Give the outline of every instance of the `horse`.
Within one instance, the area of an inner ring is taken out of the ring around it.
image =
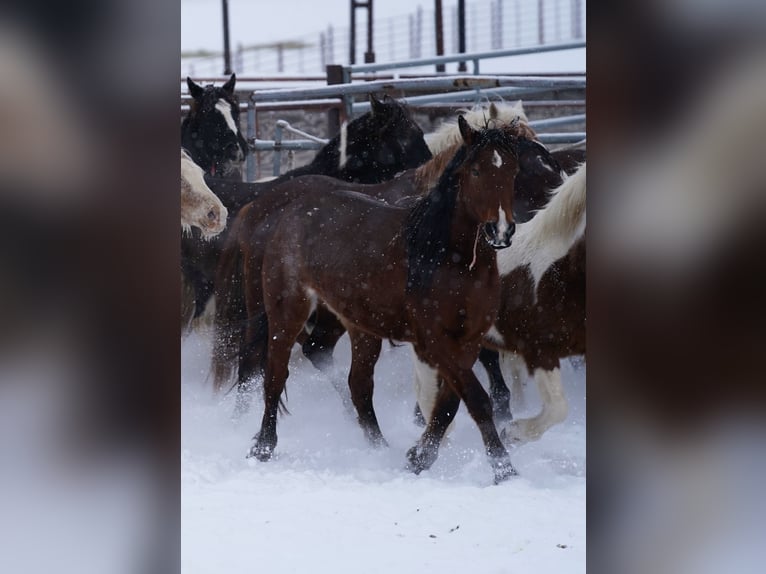
[[[191,228],[195,227],[200,230],[204,238],[209,239],[221,232],[225,227],[228,215],[227,209],[219,199],[205,183],[203,170],[191,158],[185,150],[181,148],[181,227],[185,233],[191,233]]]
[[[211,359],[214,388],[219,392],[232,378],[232,374],[244,355],[248,356],[250,376],[238,377],[238,391],[235,415],[240,417],[249,407],[251,385],[248,381],[254,377],[253,373],[262,376],[266,365],[266,318],[255,311],[262,308],[263,297],[256,277],[262,268],[263,250],[287,204],[316,188],[328,191],[353,191],[396,205],[415,202],[418,197],[426,195],[435,184],[461,144],[457,142],[422,166],[398,174],[394,179],[375,185],[357,185],[321,176],[303,176],[281,184],[268,193],[260,196],[242,209],[232,224],[216,276],[216,305],[214,325],[214,348]],[[298,338],[305,355],[319,370],[327,370],[332,364],[332,352],[339,339],[346,331],[342,324],[332,312],[319,305]],[[522,163],[525,154],[548,153],[538,144],[517,135],[526,131],[517,122],[501,127],[517,138],[518,162]],[[249,287],[249,307],[247,311],[243,293],[242,260],[249,261],[251,275],[247,282],[255,284]],[[248,321],[259,323],[257,330],[261,336],[251,338],[246,350],[243,345],[245,327]],[[515,181],[527,185],[528,179],[517,174]],[[336,387],[342,395],[344,389]]]
[[[537,134],[527,123],[527,118],[520,100],[514,104],[492,103],[488,106],[477,106],[464,111],[463,118],[473,127],[490,127],[513,126],[519,139],[519,169],[515,180],[514,217],[517,222],[525,222],[537,211],[545,206],[549,198],[549,191],[560,185],[566,171],[558,162],[557,157],[536,140]],[[320,306],[312,317],[308,326],[309,332],[305,332],[298,338],[304,354],[319,370],[326,370],[332,363],[332,351],[345,330],[334,315]],[[500,419],[511,419],[510,402],[511,394],[502,375],[498,352],[484,347],[478,357],[489,376],[490,390],[495,416]],[[213,371],[216,388],[221,388],[223,382],[231,377],[233,355],[231,333],[218,339],[219,346],[213,357]],[[426,140],[432,153],[436,155],[461,143],[457,121],[445,122],[436,132],[426,135]],[[389,189],[373,188],[353,188],[368,195],[394,201],[401,199],[401,195],[391,196]],[[218,331],[225,330],[220,324],[237,322],[229,313],[225,318],[217,317]],[[428,192],[427,186],[419,185],[410,189],[411,195]],[[415,419],[424,426],[425,422],[416,405]],[[421,183],[428,178],[421,174],[418,179]],[[265,354],[264,343],[260,352]],[[397,186],[397,190],[404,190],[403,186]],[[568,170],[573,167],[568,163]]]
[[[530,126],[521,101],[515,103],[493,102],[488,106],[475,106],[466,112],[466,117],[472,125],[483,120],[494,126],[501,125],[517,120],[524,131],[519,134],[527,138],[525,145],[530,146],[536,143],[542,149],[534,150],[520,150],[520,168],[516,180],[515,209],[514,214],[517,223],[524,223],[537,211],[543,208],[547,203],[550,191],[562,184],[564,176],[573,174],[586,159],[584,141],[549,152],[537,139],[537,135]],[[523,362],[509,352],[505,356],[511,368],[514,393],[509,390],[501,370],[499,353],[485,346],[480,353],[479,360],[487,373],[495,417],[504,420],[512,419],[510,404],[511,395],[520,403],[523,396],[521,384]],[[456,139],[457,130],[454,122],[445,122],[437,131],[426,137],[432,153],[436,154]],[[415,421],[421,425],[426,425],[418,404],[415,408]]]
[[[370,111],[352,120],[342,124],[340,132],[321,148],[312,162],[289,172],[269,182],[255,183],[207,178],[208,183],[227,208],[231,219],[247,203],[269,192],[281,183],[306,174],[321,174],[345,181],[369,184],[385,181],[401,171],[421,165],[431,158],[422,130],[411,118],[408,108],[394,99],[387,96],[380,100],[370,93]],[[182,265],[185,277],[193,285],[194,301],[194,317],[201,316],[213,294],[215,270],[227,231],[221,237],[211,242],[203,242],[191,237],[182,241]]]
[[[264,462],[271,458],[277,443],[276,422],[286,381],[291,348],[317,303],[321,302],[340,318],[350,335],[353,350],[349,386],[364,434],[373,445],[386,445],[372,407],[373,371],[384,339],[412,342],[418,358],[435,369],[455,393],[438,404],[420,440],[407,453],[408,468],[416,474],[430,467],[438,456],[439,443],[462,399],[481,432],[496,484],[517,474],[495,428],[489,397],[471,370],[485,333],[498,309],[500,286],[495,250],[509,247],[515,226],[512,215],[514,180],[517,169],[517,139],[501,129],[473,130],[464,119],[458,122],[464,142],[444,170],[437,185],[410,208],[395,207],[361,194],[313,189],[288,204],[266,244],[262,269],[250,270],[248,257],[243,257],[246,301],[251,284],[261,282],[268,325],[268,355],[264,388],[264,411],[261,426],[248,455]],[[247,339],[258,334],[249,323]]]
[[[561,384],[560,360],[571,355],[585,355],[586,351],[586,163],[554,190],[548,205],[528,222],[518,225],[512,246],[498,253],[497,262],[501,280],[501,301],[497,316],[484,338],[483,345],[500,351],[516,353],[522,360],[528,371],[536,380],[543,404],[541,412],[533,418],[510,421],[500,432],[504,442],[521,443],[538,439],[550,427],[566,419],[568,408]],[[431,413],[441,394],[452,392],[446,384],[439,387],[435,371],[416,357],[416,394],[423,413]]]
[[[189,112],[181,124],[181,146],[187,150],[195,163],[211,176],[228,179],[242,179],[241,168],[248,151],[248,145],[240,130],[239,111],[239,100],[235,92],[236,75],[232,74],[229,80],[219,87],[210,84],[202,88],[187,76],[186,82],[192,99]]]

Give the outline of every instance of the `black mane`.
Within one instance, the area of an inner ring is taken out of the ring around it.
[[[337,134],[318,151],[311,163],[292,170],[279,177],[276,181],[282,181],[304,175],[325,175],[346,181],[367,184],[374,184],[392,179],[396,173],[419,166],[431,159],[431,155],[421,131],[411,119],[407,108],[392,98],[386,98],[382,101],[376,101],[370,111],[349,122],[346,127],[347,139],[347,161],[341,168],[340,163],[341,134]],[[382,162],[376,153],[382,150],[391,150]],[[407,140],[407,149],[403,148],[401,142],[403,138]]]
[[[457,176],[456,171],[465,161],[471,161],[485,146],[494,145],[517,156],[515,141],[506,131],[499,129],[484,129],[477,132],[474,144],[470,149],[465,143],[459,148],[445,169],[431,192],[416,203],[408,214],[403,226],[403,233],[407,249],[408,269],[407,292],[425,291],[430,287],[434,272],[442,265],[446,257],[450,241],[450,231],[458,193]]]

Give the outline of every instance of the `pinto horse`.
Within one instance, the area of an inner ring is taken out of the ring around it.
[[[586,164],[582,166],[555,191],[548,205],[528,222],[518,225],[513,245],[497,255],[501,284],[501,301],[497,316],[484,338],[483,345],[497,350],[516,353],[536,380],[543,405],[540,413],[534,418],[510,421],[503,429],[501,434],[506,442],[524,442],[538,439],[549,427],[565,420],[568,408],[561,384],[560,359],[574,355],[584,355],[586,351]],[[440,393],[450,394],[451,390],[445,385],[439,389],[435,370],[421,361],[416,370],[416,393],[423,413],[431,413]]]
[[[223,231],[227,221],[228,213],[226,208],[205,182],[203,170],[191,158],[185,150],[181,149],[181,224],[183,231],[190,234],[192,226],[199,229],[205,238],[209,239]]]
[[[222,87],[216,87],[212,84],[202,87],[187,77],[187,85],[192,99],[189,113],[181,123],[181,144],[189,153],[194,161],[210,176],[229,179],[241,179],[241,167],[248,151],[248,145],[240,130],[239,111],[239,100],[234,90],[236,83],[236,77],[234,73]]]
[[[342,125],[340,133],[321,148],[311,163],[291,171],[270,182],[254,183],[207,178],[207,182],[228,209],[231,219],[246,204],[268,193],[281,183],[306,174],[326,175],[344,181],[371,184],[388,180],[398,172],[419,166],[431,158],[422,130],[411,118],[408,109],[393,98],[386,97],[381,100],[370,94],[370,111]],[[227,231],[220,238],[208,243],[191,237],[182,241],[182,266],[186,279],[193,286],[195,318],[203,313],[213,293],[215,272]],[[186,317],[183,324],[188,324],[192,317]]]
[[[512,217],[514,179],[517,169],[517,139],[498,128],[475,131],[463,120],[458,121],[464,142],[443,172],[437,185],[410,209],[393,207],[358,193],[313,190],[288,204],[265,248],[263,267],[251,275],[246,258],[243,265],[246,291],[251,279],[262,282],[268,329],[268,354],[264,391],[264,411],[261,428],[249,453],[262,462],[270,459],[277,444],[276,421],[287,377],[291,348],[318,301],[340,317],[352,341],[352,362],[348,385],[365,435],[375,445],[385,444],[372,406],[373,372],[383,338],[411,342],[419,359],[436,369],[456,394],[439,405],[419,442],[407,452],[408,468],[417,473],[430,467],[437,458],[439,443],[462,398],[480,430],[497,483],[517,474],[493,424],[491,401],[472,371],[484,332],[490,327],[499,302],[500,288],[495,251],[509,246],[515,227]],[[256,334],[248,327],[248,338]]]

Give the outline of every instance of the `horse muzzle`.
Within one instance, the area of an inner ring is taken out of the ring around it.
[[[491,222],[484,224],[483,229],[485,238],[491,247],[498,250],[506,248],[510,246],[512,237],[515,231],[515,222],[510,222],[503,226],[504,230],[501,230],[496,222]]]

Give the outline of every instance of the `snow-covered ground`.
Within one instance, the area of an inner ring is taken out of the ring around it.
[[[208,573],[305,572],[423,573],[436,571],[570,573],[585,572],[585,369],[565,362],[561,371],[571,411],[567,420],[544,435],[540,441],[512,449],[511,456],[519,476],[495,487],[479,434],[464,407],[459,411],[454,429],[433,467],[417,477],[404,469],[405,453],[422,432],[412,421],[413,404],[411,349],[407,346],[394,348],[386,343],[376,369],[375,407],[390,448],[375,450],[368,446],[354,418],[347,413],[328,376],[321,374],[294,348],[287,388],[289,414],[278,422],[279,442],[274,460],[264,463],[244,459],[263,412],[259,398],[250,414],[236,424],[231,419],[234,395],[214,398],[208,378],[209,340],[207,334],[193,334],[182,342],[182,571],[186,574]],[[347,336],[336,347],[336,377],[344,381],[351,355]],[[535,414],[540,402],[530,380],[526,410],[516,414]],[[479,366],[477,373],[483,383],[487,379]]]

